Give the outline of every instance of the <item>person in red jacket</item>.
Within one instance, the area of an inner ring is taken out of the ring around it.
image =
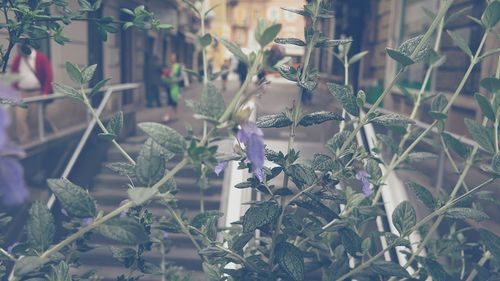
[[[14,59],[11,66],[11,72],[18,75],[18,79],[13,86],[21,92],[22,98],[26,98],[41,95],[52,94],[52,88],[53,76],[52,67],[49,58],[40,51],[34,49],[29,46],[26,45],[18,47],[18,54]],[[16,134],[19,142],[26,143],[30,137],[30,133],[28,125],[28,119],[34,110],[33,105],[27,109],[16,107],[15,113],[16,121]]]

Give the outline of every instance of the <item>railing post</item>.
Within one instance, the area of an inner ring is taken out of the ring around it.
[[[44,117],[44,106],[43,102],[38,104],[37,112],[38,114],[38,130],[39,138],[41,141],[45,140],[45,129],[44,124],[45,126]]]

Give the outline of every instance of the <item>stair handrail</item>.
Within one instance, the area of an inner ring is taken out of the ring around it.
[[[69,176],[75,164],[87,142],[97,122],[96,118],[91,118],[86,128],[66,166],[61,176],[61,177],[66,178]],[[96,110],[95,111],[98,118],[101,115],[111,97],[115,93],[123,93],[124,91],[137,89],[142,85],[139,83],[126,83],[124,84],[120,84],[114,85],[104,88],[104,93],[103,97]],[[60,93],[57,93],[49,95],[27,98],[23,101],[26,103],[36,103],[62,98],[69,98],[65,95]],[[54,204],[56,199],[55,195],[52,193],[46,205],[50,210]],[[39,116],[39,120],[44,120],[40,118],[44,116]],[[87,93],[90,90],[86,90]]]

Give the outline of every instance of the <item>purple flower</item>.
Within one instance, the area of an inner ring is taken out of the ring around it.
[[[1,201],[4,205],[11,206],[18,205],[23,203],[27,200],[29,196],[29,192],[25,185],[23,168],[17,159],[10,157],[4,156],[0,156],[0,187]]]
[[[251,172],[261,181],[263,181],[263,175],[264,177],[263,169],[265,158],[265,150],[263,138],[263,133],[261,129],[257,127],[255,123],[251,122],[246,122],[241,125],[241,129],[238,131],[237,138],[239,142],[244,144],[246,148],[247,158],[252,164]]]
[[[93,222],[93,218],[91,217],[86,217],[88,218],[83,218],[82,221],[82,225],[84,226],[88,226],[92,224]]]
[[[219,163],[218,163],[214,169],[214,173],[215,172],[217,176],[219,176],[221,172],[225,170],[227,167],[229,162],[227,161],[223,161]]]
[[[362,191],[366,197],[370,196],[372,192],[371,188],[370,187],[370,183],[368,178],[370,177],[368,173],[366,172],[367,171],[361,170],[356,173],[356,179],[360,180],[362,184]]]

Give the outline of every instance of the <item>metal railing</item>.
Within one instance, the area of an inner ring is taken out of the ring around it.
[[[66,130],[66,133],[59,133],[52,137],[48,137],[46,133],[45,122],[46,115],[44,103],[50,102],[61,99],[70,99],[68,96],[61,93],[54,93],[54,94],[32,97],[30,97],[22,100],[29,106],[34,104],[37,105],[38,140],[32,141],[22,146],[25,148],[36,144],[40,144],[51,141],[54,139],[63,137],[75,131],[84,130],[83,134],[80,139],[68,162],[65,167],[61,177],[68,177],[76,163],[92,132],[95,127],[97,122],[95,118],[91,118],[91,114],[87,111],[87,116],[84,124],[82,125],[78,124]],[[120,93],[131,90],[136,90],[142,85],[138,83],[128,83],[126,84],[121,84],[105,87],[101,92],[103,95],[98,107],[94,109],[98,117],[102,115],[113,94]],[[55,204],[55,197],[52,193],[47,203],[49,210]],[[118,106],[117,110],[121,110],[123,106],[122,99],[118,99]],[[67,115],[71,114],[71,112],[63,112]],[[90,88],[84,92],[86,92],[90,92]]]

